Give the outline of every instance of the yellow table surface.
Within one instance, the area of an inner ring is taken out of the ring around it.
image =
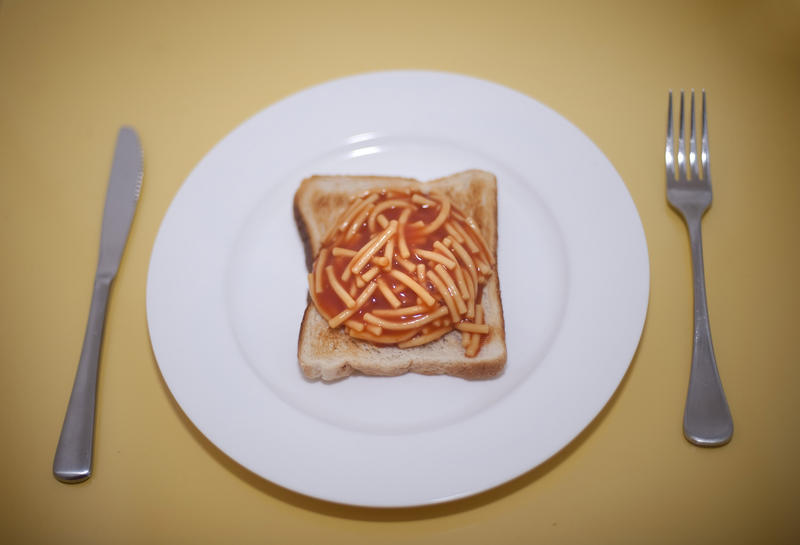
[[[477,543],[799,543],[800,394],[798,255],[800,188],[797,160],[800,137],[800,5],[796,2],[472,2],[378,1],[294,2],[5,1],[0,4],[0,463],[0,543]],[[167,390],[150,347],[145,312],[146,271],[159,224],[185,177],[214,144],[250,115],[307,86],[366,71],[407,68],[444,70],[485,78],[521,91],[550,106],[581,128],[605,153],[623,178],[638,208],[648,240],[651,270],[650,305],[640,347],[618,391],[597,419],[559,455],[512,482],[470,498],[442,505],[394,510],[347,507],[308,498],[262,480],[226,457],[189,422]],[[685,226],[665,201],[663,151],[668,88],[708,89],[715,200],[704,221],[705,260],[711,321],[718,363],[735,421],[734,440],[722,449],[700,449],[683,440],[681,426],[692,338],[690,257]],[[88,310],[113,138],[122,123],[134,124],[142,137],[145,160],[144,187],[121,268],[112,290],[100,371],[94,476],[82,485],[63,485],[51,477],[51,463],[80,352]]]

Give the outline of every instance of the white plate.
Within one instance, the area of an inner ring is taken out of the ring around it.
[[[152,346],[167,385],[190,420],[223,452],[258,475],[297,492],[332,501],[364,506],[410,506],[446,501],[474,494],[508,481],[545,461],[576,437],[602,409],[620,383],[638,344],[646,314],[649,286],[649,266],[644,232],[632,199],[612,165],[584,134],[555,112],[514,90],[481,80],[445,73],[400,71],[367,74],[333,81],[296,94],[254,115],[217,144],[187,178],[165,216],[153,249],[147,285],[147,312]],[[412,375],[393,378],[354,376],[333,384],[305,381],[296,362],[296,340],[307,293],[303,249],[292,216],[292,196],[301,179],[312,172],[399,175],[428,179],[470,168],[487,169],[498,177],[499,221],[498,263],[507,331],[508,364],[501,377],[486,381]]]

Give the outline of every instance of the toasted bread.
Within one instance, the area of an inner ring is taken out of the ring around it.
[[[498,274],[496,269],[483,288],[482,304],[490,333],[476,357],[466,357],[461,342],[461,332],[454,330],[438,340],[416,347],[379,346],[350,337],[342,328],[332,329],[309,299],[301,324],[298,343],[298,358],[302,371],[307,378],[329,381],[345,377],[356,371],[369,375],[394,376],[410,372],[433,375],[444,374],[470,379],[484,379],[498,375],[506,364],[506,348],[503,312]],[[307,267],[309,271],[325,237],[347,205],[351,196],[376,188],[409,188],[424,191],[436,190],[446,195],[457,208],[474,219],[481,228],[489,251],[497,257],[497,189],[495,177],[486,171],[470,170],[428,182],[422,182],[408,178],[365,176],[313,176],[302,181],[294,200],[294,213],[300,234],[305,246]]]

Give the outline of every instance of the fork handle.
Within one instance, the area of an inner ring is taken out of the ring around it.
[[[98,276],[95,280],[88,321],[82,349],[75,379],[54,459],[53,473],[57,480],[67,483],[76,483],[88,479],[91,474],[94,427],[99,357],[107,305],[111,282],[111,278]]]
[[[688,441],[699,446],[721,446],[730,441],[733,431],[733,422],[717,367],[711,337],[706,294],[700,217],[696,217],[696,221],[687,221],[691,246],[694,292],[694,330],[692,363],[687,397],[684,415],[684,434]]]

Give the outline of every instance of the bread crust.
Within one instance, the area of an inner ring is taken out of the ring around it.
[[[298,333],[298,362],[303,373],[308,379],[339,380],[357,371],[366,375],[395,376],[411,372],[428,375],[446,374],[467,379],[485,379],[497,376],[504,368],[507,359],[502,301],[498,276],[496,268],[484,287],[482,301],[490,329],[489,338],[476,357],[465,357],[460,331],[452,331],[437,341],[416,347],[402,349],[394,346],[378,346],[350,337],[343,328],[331,329],[309,298]],[[497,214],[496,181],[493,175],[484,171],[470,170],[427,182],[407,178],[374,176],[313,176],[302,181],[294,197],[294,216],[305,250],[307,270],[311,270],[315,256],[322,244],[322,240],[354,194],[378,187],[414,188],[423,191],[436,189],[447,194],[457,208],[474,218],[481,227],[490,251],[497,256]]]

